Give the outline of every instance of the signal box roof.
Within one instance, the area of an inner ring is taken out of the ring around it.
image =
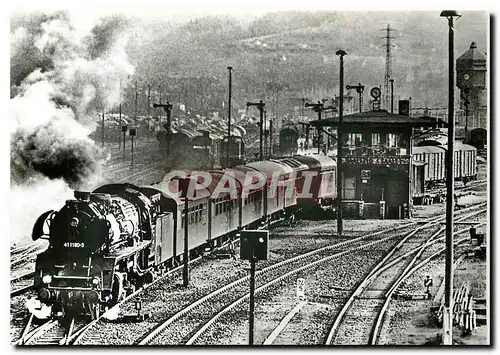
[[[343,116],[343,120],[342,122],[343,126],[373,125],[374,126],[404,126],[421,127],[434,126],[436,122],[426,117],[411,117],[403,115],[389,113],[387,110],[379,110],[377,111],[370,111]],[[338,117],[328,118],[329,119],[309,121],[312,126],[318,127],[327,126],[338,126]]]

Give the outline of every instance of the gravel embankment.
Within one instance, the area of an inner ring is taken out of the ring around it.
[[[142,312],[152,314],[151,318],[141,323],[123,323],[102,321],[89,333],[98,333],[88,337],[88,342],[85,337],[82,344],[132,344],[143,338],[145,334],[159,324],[190,304],[213,291],[249,274],[243,268],[248,266],[247,262],[229,259],[230,260],[205,260],[192,268],[190,286],[187,290],[177,285],[181,283],[181,276],[171,277],[161,281],[146,291],[140,296],[143,301],[143,307]],[[269,260],[258,264],[260,269],[298,254],[297,250],[301,253],[318,249],[321,245],[334,244],[338,241],[327,236],[320,238],[311,236],[299,237],[293,235],[288,238],[279,237],[270,239],[270,247]],[[209,309],[195,311],[196,315],[191,318],[187,317],[183,322],[179,322],[173,329],[172,336],[160,338],[157,342],[162,344],[167,343],[174,343],[172,339],[179,337],[184,340],[186,335],[193,331],[192,326],[194,320],[201,317],[200,321],[213,312],[216,303],[211,303]],[[133,299],[122,307],[122,313],[135,313]],[[284,269],[280,269],[280,274],[291,269],[293,264]],[[314,258],[318,258],[332,252],[326,251]],[[190,324],[191,330],[187,330],[184,325]],[[100,340],[96,340],[96,335],[100,336]],[[237,292],[233,297],[239,297]],[[219,301],[224,303],[223,298]],[[306,230],[308,226],[306,222]]]
[[[278,324],[281,320],[295,305],[293,301],[296,288],[296,278],[305,278],[308,305],[300,313],[300,327],[294,316],[292,325],[287,326],[274,342],[276,344],[292,343],[302,345],[323,343],[335,314],[347,296],[355,286],[369,271],[396,241],[390,241],[379,245],[375,248],[359,251],[309,269],[305,272],[301,272],[258,294],[256,300],[255,344],[261,344]],[[247,344],[247,318],[248,302],[245,302],[223,316],[198,339],[196,345],[235,344]],[[319,319],[329,319],[332,321],[318,323]]]

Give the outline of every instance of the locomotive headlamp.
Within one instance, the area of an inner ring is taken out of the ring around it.
[[[52,276],[50,275],[44,275],[42,278],[43,283],[48,284],[50,284],[52,280]]]
[[[92,284],[96,286],[99,285],[100,281],[99,278],[95,277],[92,279]]]
[[[77,227],[79,223],[79,221],[77,217],[73,217],[70,223],[71,226],[73,227]]]

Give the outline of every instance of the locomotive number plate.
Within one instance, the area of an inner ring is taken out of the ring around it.
[[[86,245],[82,242],[66,242],[65,244],[64,242],[64,247],[69,248],[84,248],[85,246]]]

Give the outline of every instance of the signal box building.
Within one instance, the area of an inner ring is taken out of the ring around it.
[[[421,127],[431,127],[436,123],[426,118],[410,117],[398,114],[392,114],[384,110],[375,111],[358,113],[344,116],[342,126],[343,133],[342,140],[342,157],[340,177],[342,184],[343,215],[347,217],[378,218],[405,218],[410,217],[413,191],[422,187],[424,182],[423,162],[412,162],[412,146],[411,141],[413,129]],[[315,127],[338,127],[338,117],[309,122]]]

